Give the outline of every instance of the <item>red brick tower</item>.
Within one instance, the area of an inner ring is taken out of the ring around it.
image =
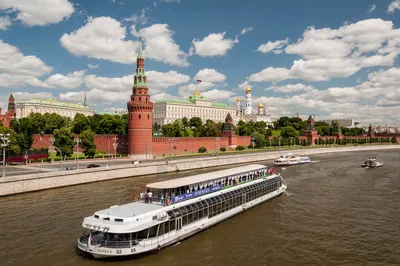
[[[127,105],[129,114],[128,125],[128,151],[131,157],[135,159],[152,159],[152,114],[153,104],[150,100],[150,97],[148,93],[147,79],[144,68],[144,59],[142,55],[141,40],[140,41],[137,57],[137,64],[136,73],[134,77],[134,81],[131,98]]]

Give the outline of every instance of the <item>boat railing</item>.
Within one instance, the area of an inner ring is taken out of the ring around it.
[[[90,242],[90,246],[104,247],[107,248],[129,248],[136,245],[140,243],[140,241],[138,240],[133,240],[125,241],[98,239],[94,239],[92,238]],[[82,244],[88,244],[88,236],[81,236],[78,241]]]

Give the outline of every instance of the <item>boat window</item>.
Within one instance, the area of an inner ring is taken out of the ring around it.
[[[176,217],[175,216],[175,213],[172,211],[167,211],[167,214],[172,218]]]
[[[110,221],[110,217],[103,217],[103,221],[104,220]]]
[[[99,215],[94,215],[95,218],[99,219]]]
[[[193,209],[192,204],[185,206],[186,210],[187,208],[188,213],[194,212],[193,211]]]
[[[181,216],[182,215],[179,209],[174,209],[173,212],[174,212],[174,216],[177,217]]]
[[[123,222],[123,219],[117,218],[113,219],[117,222]]]
[[[153,226],[150,228],[148,239],[149,238],[153,238],[157,236],[157,232],[159,224],[158,226],[158,224]]]
[[[206,201],[208,204],[208,206],[212,205],[213,203],[211,199],[212,198],[207,198]]]
[[[201,209],[204,208],[203,203],[205,201],[198,201],[200,202],[196,202],[197,208],[197,209]]]
[[[137,233],[137,239],[147,239],[148,233],[148,228],[147,228],[143,230],[142,230]]]
[[[180,211],[182,216],[187,214],[188,211],[187,210],[184,206],[180,208],[179,207],[179,211]]]
[[[220,199],[222,202],[226,200],[226,194],[224,193],[220,195],[219,194]]]
[[[211,197],[213,198],[210,198],[212,202],[212,205],[216,204],[218,201],[219,200],[215,197]]]

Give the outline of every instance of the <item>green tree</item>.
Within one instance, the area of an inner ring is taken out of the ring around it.
[[[92,116],[87,117],[89,118],[90,129],[96,134],[102,134],[103,130],[102,132],[101,124],[100,123],[103,118],[103,115],[97,114],[95,114]]]
[[[69,157],[73,154],[74,142],[74,135],[69,128],[63,128],[54,130],[54,145],[59,148],[62,152],[62,155],[65,159],[65,157]],[[57,155],[60,156],[60,154],[58,150],[57,151]]]
[[[190,126],[190,125],[189,121],[187,117],[183,117],[182,120],[183,125],[185,128]]]
[[[261,148],[265,147],[266,142],[266,138],[265,135],[259,133],[259,132],[255,132],[252,134],[252,138],[254,139],[255,144],[255,148]]]
[[[17,135],[14,131],[9,128],[2,126],[0,126],[0,133],[4,135],[5,137],[7,134],[11,134],[10,135],[8,138],[8,144],[5,150],[6,152],[6,157],[19,154],[20,152],[20,148],[17,141]],[[1,148],[1,157],[3,153],[2,149]]]
[[[198,128],[202,125],[202,121],[200,117],[192,117],[189,121],[190,126],[193,127]]]
[[[83,114],[77,113],[74,118],[74,119],[72,123],[72,132],[76,134],[80,134],[82,132],[86,130],[89,130],[90,128],[89,118]]]
[[[294,127],[290,126],[289,126],[282,128],[280,133],[282,137],[286,138],[285,139],[295,138],[300,135],[299,134],[299,133]]]
[[[96,146],[94,140],[94,132],[93,132],[89,130],[84,130],[79,136],[80,140],[81,140],[79,145],[81,149],[83,149],[85,156],[90,157],[94,157],[96,152]]]
[[[43,131],[46,134],[53,134],[54,130],[57,129],[64,127],[68,127],[69,126],[68,119],[67,121],[66,117],[62,117],[61,115],[53,113],[49,114],[50,113],[45,113],[43,116],[45,123]]]

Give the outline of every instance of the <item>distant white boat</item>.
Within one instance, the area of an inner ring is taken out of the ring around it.
[[[371,158],[365,161],[361,166],[364,168],[376,168],[382,166],[383,164],[382,160],[376,159],[376,156],[375,158]]]
[[[311,161],[309,157],[310,156],[304,156],[306,155],[299,156],[291,154],[285,154],[287,155],[282,155],[278,158],[274,160],[274,165],[277,166],[286,166],[302,164],[310,163]]]

